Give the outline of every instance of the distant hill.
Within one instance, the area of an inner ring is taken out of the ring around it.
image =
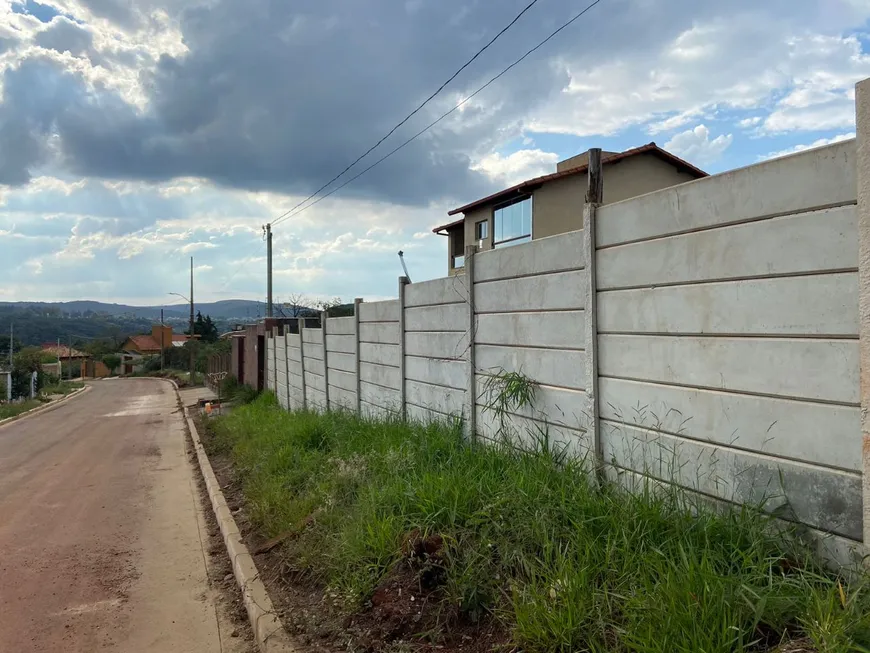
[[[91,314],[154,320],[159,319],[161,309],[164,309],[164,318],[184,318],[189,316],[189,305],[182,303],[176,303],[159,306],[137,306],[99,302],[90,300],[79,300],[64,302],[0,302],[0,307],[16,309],[43,309],[49,314],[80,316]],[[195,302],[195,309],[210,316],[214,319],[229,322],[255,320],[264,314],[264,302],[235,299],[201,303]]]

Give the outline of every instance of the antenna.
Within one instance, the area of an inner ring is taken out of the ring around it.
[[[408,283],[411,283],[410,275],[409,275],[407,267],[405,263],[403,251],[400,250],[398,253],[405,275],[408,279]]]

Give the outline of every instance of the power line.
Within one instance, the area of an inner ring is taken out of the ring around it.
[[[311,195],[273,221],[275,223],[307,202],[340,178],[393,134],[397,130],[421,110],[464,70],[517,22],[526,13],[539,1],[533,0],[512,20],[444,82],[422,103],[397,124],[384,136],[343,170]]]
[[[285,220],[295,216],[325,199],[354,181],[415,140],[457,110],[508,72],[593,8],[603,0],[596,0],[554,31],[543,40],[479,88],[437,119],[353,177],[311,203],[298,210],[292,209],[271,223],[273,227]],[[297,208],[309,200],[300,203]],[[313,198],[316,193],[307,199]]]

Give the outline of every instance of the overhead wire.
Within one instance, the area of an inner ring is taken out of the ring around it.
[[[515,61],[445,113],[356,175],[309,204],[300,208],[294,212],[289,211],[271,223],[273,227],[290,218],[294,217],[340,190],[360,177],[411,143],[457,110],[539,49],[557,35],[601,2],[603,0],[595,0],[584,9],[554,31]]]
[[[294,211],[324,190],[341,177],[386,140],[409,120],[420,111],[433,99],[451,82],[479,57],[526,14],[539,0],[532,0],[529,4],[458,69],[419,105],[391,129],[379,140],[338,174],[305,199],[274,220],[273,224],[288,214]]]

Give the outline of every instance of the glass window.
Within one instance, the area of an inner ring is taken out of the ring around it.
[[[488,238],[488,228],[489,224],[488,220],[484,220],[476,223],[476,240],[484,240]]]
[[[522,244],[531,240],[532,211],[532,201],[530,197],[494,210],[494,238],[493,243],[494,247]]]

